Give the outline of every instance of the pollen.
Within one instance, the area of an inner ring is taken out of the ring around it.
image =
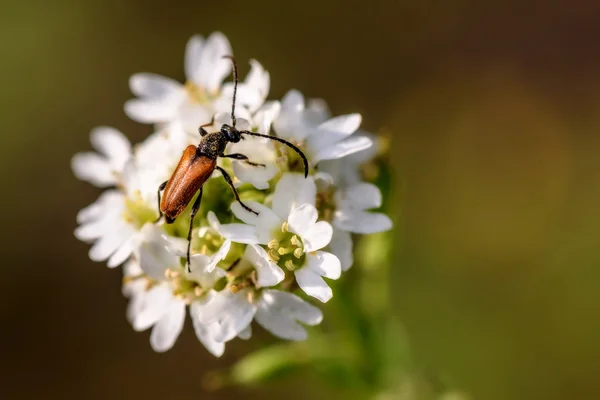
[[[280,258],[274,250],[270,250],[268,253],[270,257],[273,261],[278,262]]]
[[[285,263],[285,267],[290,271],[294,271],[295,267],[295,266],[292,260],[287,260]]]
[[[278,249],[278,253],[283,256],[284,255],[288,254],[293,253],[294,249],[290,247],[281,247]]]

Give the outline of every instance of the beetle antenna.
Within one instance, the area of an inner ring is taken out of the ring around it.
[[[302,158],[304,165],[305,174],[305,178],[308,176],[309,168],[308,160],[302,151],[298,147],[291,143],[285,140],[275,136],[267,135],[253,132],[249,131],[240,131],[240,134],[244,134],[261,137],[267,138],[282,143],[291,148]]]
[[[233,67],[234,84],[233,95],[232,108],[231,117],[233,126],[235,129],[236,124],[235,109],[236,98],[238,82],[238,76],[237,65],[233,56],[227,55],[222,58],[227,58],[231,60]]]

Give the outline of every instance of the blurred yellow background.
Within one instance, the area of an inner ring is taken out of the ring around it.
[[[374,0],[355,2],[306,0],[302,2],[260,1],[41,1],[1,2],[0,17],[0,128],[0,140],[3,277],[0,281],[0,383],[9,399],[200,398],[304,397],[321,391],[298,375],[271,387],[203,392],[202,372],[225,367],[262,341],[233,343],[223,359],[214,359],[196,341],[188,325],[174,349],[165,354],[152,353],[145,333],[135,333],[125,319],[126,302],[120,292],[120,272],[88,261],[88,246],[73,238],[76,212],[94,200],[100,191],[72,177],[69,158],[76,152],[90,149],[88,132],[96,125],[113,125],[138,142],[152,130],[125,118],[121,105],[131,97],[127,84],[130,74],[145,71],[183,79],[183,50],[189,36],[220,30],[229,37],[243,75],[248,71],[247,59],[257,58],[272,75],[271,99],[279,99],[290,87],[327,100],[335,114],[362,112],[364,128],[391,138],[395,231],[399,251],[388,255],[393,265],[390,307],[401,320],[409,336],[415,364],[476,399],[600,399],[600,89],[600,3],[593,1],[518,2],[461,0],[455,2]]]

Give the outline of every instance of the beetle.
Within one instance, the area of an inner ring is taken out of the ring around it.
[[[309,168],[307,158],[299,148],[290,142],[274,136],[243,130],[236,129],[235,107],[238,78],[236,63],[232,56],[223,56],[230,59],[233,65],[234,85],[231,117],[232,125],[223,124],[219,131],[211,133],[206,131],[204,127],[211,126],[213,122],[200,126],[199,131],[202,138],[198,146],[190,145],[185,149],[181,158],[170,179],[162,183],[158,189],[158,205],[159,217],[157,223],[164,215],[166,224],[172,224],[175,220],[185,209],[197,192],[199,193],[192,207],[189,229],[187,237],[188,243],[186,257],[188,271],[190,271],[190,255],[191,237],[194,218],[200,207],[203,193],[203,186],[215,169],[219,170],[225,180],[231,188],[236,199],[244,209],[257,215],[259,214],[242,202],[229,174],[222,168],[217,165],[217,158],[227,158],[244,161],[250,165],[264,167],[264,164],[253,163],[244,155],[239,153],[229,154],[223,154],[228,143],[235,143],[245,139],[243,135],[248,135],[266,138],[282,143],[294,150],[303,159],[305,179],[308,175]]]

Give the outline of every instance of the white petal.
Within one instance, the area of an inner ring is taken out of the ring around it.
[[[136,245],[136,238],[132,228],[131,236],[123,243],[119,247],[108,260],[107,265],[110,269],[118,266],[125,262],[133,252]]]
[[[190,314],[194,328],[197,337],[210,353],[219,358],[224,352],[225,346],[223,342],[218,342],[214,340],[214,336],[218,333],[220,329],[218,323],[206,324],[201,321],[201,316],[205,309],[207,301],[203,299],[191,303],[190,308]]]
[[[243,340],[248,340],[251,338],[252,334],[252,330],[251,325],[248,325],[247,327],[238,334],[238,337]]]
[[[262,105],[268,94],[270,87],[270,75],[257,60],[250,60],[251,68],[244,81],[239,84],[237,90],[237,104],[246,108],[253,114]],[[222,95],[219,101],[223,101],[225,106],[230,106],[232,100],[233,90],[233,83],[228,83],[223,85],[222,90]]]
[[[318,251],[313,253],[308,253],[306,256],[306,265],[302,268],[310,268],[314,272],[321,276],[331,279],[338,279],[341,274],[341,265],[338,257],[330,253],[322,251]]]
[[[301,289],[308,295],[316,298],[322,302],[326,302],[332,298],[333,294],[331,289],[323,279],[309,268],[304,267],[295,271],[296,280]]]
[[[82,210],[78,216],[78,220],[81,224],[74,232],[76,237],[80,240],[85,241],[89,241],[113,232],[117,226],[121,226],[125,224],[121,216],[124,208],[124,198],[123,194],[115,190],[109,190],[102,195],[91,205]]]
[[[352,238],[350,233],[339,229],[334,229],[332,238],[329,247],[332,253],[336,255],[340,259],[341,267],[342,271],[346,271],[352,266],[353,262],[353,245]]]
[[[169,236],[165,233],[160,236],[166,241],[165,245],[165,249],[169,252],[179,257],[184,257],[187,253],[187,248],[188,242],[186,238],[181,238],[177,237]]]
[[[336,228],[347,231],[360,234],[369,234],[379,232],[387,231],[392,228],[393,224],[390,218],[386,215],[382,213],[375,213],[356,210],[352,211],[344,210],[335,211],[333,224]]]
[[[93,221],[87,222],[77,227],[74,233],[79,240],[90,242],[106,235],[112,234],[115,228],[115,225],[123,225],[123,221],[111,213],[102,218]]]
[[[223,111],[215,113],[214,118],[214,122],[213,126],[215,130],[218,130],[223,124],[232,125],[231,112],[231,101],[228,102],[230,103],[226,103],[226,107],[227,111]],[[244,108],[236,109],[236,127],[240,130],[249,130],[251,126],[249,121],[251,118],[250,114]]]
[[[322,123],[318,128],[331,131],[334,131],[342,135],[347,136],[355,132],[359,127],[361,123],[362,119],[361,115],[357,113],[353,113],[355,114],[350,114],[338,116],[330,119]]]
[[[351,114],[334,117],[328,120],[317,127],[317,131],[308,138],[309,144],[312,148],[319,148],[328,147],[344,139],[356,131],[360,125],[362,118],[360,114]]]
[[[222,224],[221,225],[213,211],[209,211],[208,216],[208,221],[212,229],[218,232],[222,236],[234,242],[247,244],[252,243],[258,243],[258,236],[256,232],[256,228],[254,226],[238,223],[226,224]]]
[[[376,156],[378,150],[378,146],[379,138],[371,133],[367,132],[363,130],[359,129],[352,137],[362,137],[362,136],[370,138],[373,143],[372,145],[366,149],[359,152],[353,154],[350,157],[351,162],[357,165],[363,164],[369,161]]]
[[[132,99],[125,102],[124,111],[128,117],[138,122],[145,123],[164,123],[169,121],[176,117],[180,101],[160,101],[162,102],[148,100]]]
[[[311,228],[315,225],[318,218],[318,211],[313,205],[309,204],[303,204],[296,208],[293,208],[288,218],[289,228],[290,231],[297,234],[301,236],[303,240],[305,236]],[[305,251],[311,251],[310,249]]]
[[[169,243],[163,236],[163,232],[161,228],[150,223],[143,226],[141,232],[142,242],[137,251],[137,257],[142,268],[147,275],[153,279],[158,280],[164,279],[164,273],[169,268],[173,268],[179,265],[177,256],[166,249]]]
[[[219,231],[221,224],[216,215],[213,211],[209,211],[207,214],[207,219],[211,228],[216,231],[219,232]]]
[[[232,66],[230,60],[222,58],[227,55],[232,55],[231,47],[226,36],[219,32],[214,32],[209,36],[205,42],[200,56],[198,62],[198,66],[196,70],[192,75],[192,79],[196,84],[210,93],[214,93],[220,86],[225,77],[231,73]]]
[[[256,113],[254,117],[254,124],[256,128],[256,131],[265,134],[270,134],[271,126],[280,113],[281,108],[281,104],[277,101],[269,101],[264,104]]]
[[[107,127],[97,127],[92,130],[91,135],[91,141],[93,146],[101,153],[111,159],[113,165],[118,165],[122,167],[129,158],[131,156],[132,150],[131,144],[124,134],[115,128]]]
[[[252,58],[249,62],[251,66],[250,70],[244,81],[245,84],[258,90],[263,100],[267,97],[270,89],[270,75],[258,61]],[[256,111],[257,107],[256,108],[250,107],[252,111]]]
[[[332,186],[336,184],[335,180],[331,174],[327,172],[319,171],[314,175],[314,179],[318,189],[325,188]]]
[[[304,245],[304,251],[309,252],[315,251],[320,249],[326,246],[330,243],[332,237],[333,229],[329,223],[325,221],[320,221],[310,227],[302,236],[302,240]]]
[[[363,136],[359,136],[355,137],[351,137],[335,144],[324,148],[313,148],[316,154],[313,160],[314,164],[322,160],[327,160],[338,159],[365,149],[372,146],[372,141],[370,138]]]
[[[374,208],[379,208],[382,203],[382,197],[380,189],[373,184],[369,183],[361,182],[350,187],[341,192],[339,198],[338,202],[347,204],[349,207],[360,210],[364,210]]]
[[[82,224],[97,219],[102,216],[107,208],[110,209],[113,205],[122,204],[124,200],[124,197],[122,193],[116,190],[106,190],[100,195],[96,201],[78,212],[76,219],[78,224]]]
[[[213,110],[210,105],[186,102],[182,102],[177,111],[176,120],[180,121],[185,132],[195,139],[195,145],[199,139],[198,127],[211,121]]]
[[[248,300],[248,294],[247,290],[243,290],[234,294],[225,289],[215,295],[213,299],[208,303],[202,314],[199,318],[204,324],[211,324],[217,322],[221,330],[214,336],[215,341],[226,342],[234,338],[249,325],[253,318],[255,311],[255,307]]]
[[[305,324],[312,326],[320,324],[323,318],[321,310],[299,297],[291,293],[286,292],[273,289],[263,289],[261,300],[266,301],[270,298],[270,303],[285,311],[289,315],[293,318],[300,321]]]
[[[121,226],[113,233],[102,237],[97,241],[94,244],[89,251],[89,256],[92,261],[102,261],[107,259],[127,240],[128,240],[131,234],[131,229],[127,226]]]
[[[92,184],[99,187],[106,187],[111,186],[117,183],[117,178],[114,174],[108,160],[95,153],[89,152],[79,153],[74,155],[71,162],[71,166],[74,174],[78,179],[90,182]]]
[[[219,230],[219,234],[225,238],[229,239],[234,242],[238,243],[249,244],[254,244],[259,243],[259,238],[255,227],[254,226],[236,223],[231,224],[225,224],[221,225]]]
[[[257,323],[278,337],[288,340],[299,341],[306,340],[308,336],[304,327],[303,327],[289,316],[274,307],[270,307],[262,302],[259,303],[255,317]]]
[[[292,209],[306,203],[314,206],[316,203],[316,184],[311,176],[305,178],[303,174],[295,173],[285,173],[278,182],[273,198],[273,210],[281,219],[287,220]]]
[[[215,341],[226,342],[231,340],[240,334],[251,322],[254,317],[256,310],[254,306],[247,302],[245,302],[236,309],[231,311],[223,316],[219,321],[220,332],[215,335]]]
[[[285,273],[278,265],[271,261],[266,251],[262,247],[255,245],[247,245],[244,257],[256,268],[258,279],[258,285],[262,287],[267,287],[274,286],[281,282],[285,277]]]
[[[273,126],[278,136],[280,136],[292,141],[302,141],[308,136],[308,122],[304,110],[304,97],[298,90],[291,90],[286,93],[281,102],[281,111],[273,123]]]
[[[123,272],[124,276],[134,276],[142,274],[143,272],[137,261],[138,260],[129,260],[123,267]]]
[[[300,110],[304,109],[304,105],[305,101],[303,94],[298,90],[292,89],[287,92],[284,96],[281,102],[282,104],[282,108],[286,110]]]
[[[225,343],[214,340],[214,336],[219,332],[220,328],[217,322],[208,326],[200,325],[197,320],[192,320],[194,324],[196,336],[209,352],[216,357],[220,357],[224,354],[225,348]]]
[[[236,99],[236,106],[244,107],[253,110],[258,109],[262,103],[264,98],[261,92],[256,88],[242,82],[238,84]],[[218,107],[219,109],[230,108],[233,100],[233,95],[234,83],[225,83],[222,88],[222,94],[219,100],[221,103],[221,107]]]
[[[269,181],[277,174],[278,170],[274,163],[262,163],[266,166],[253,166],[241,161],[233,161],[233,171],[235,176],[242,182],[246,182],[252,184],[257,190],[264,190],[269,188]]]
[[[269,187],[269,182],[279,170],[276,164],[277,156],[276,150],[273,142],[267,139],[249,136],[245,136],[245,140],[229,145],[227,153],[240,153],[246,155],[250,161],[255,163],[264,164],[264,166],[253,166],[241,161],[232,161],[234,174],[240,181],[250,183],[258,189],[262,190]]]
[[[227,240],[216,253],[209,257],[203,254],[195,254],[190,257],[190,271],[185,271],[187,279],[197,281],[203,289],[211,289],[217,281],[226,275],[226,272],[220,268],[216,268],[217,263],[224,259],[228,252],[232,241]]]
[[[187,41],[185,52],[184,67],[186,79],[193,81],[196,71],[198,71],[200,66],[200,59],[202,52],[204,42],[204,38],[199,35],[194,35]]]
[[[257,225],[258,216],[256,214],[252,213],[244,208],[236,201],[231,204],[231,209],[234,214],[237,218],[241,220],[245,223],[251,225]],[[272,211],[269,208],[259,203],[252,201],[244,201],[244,204],[260,214],[264,212]]]
[[[258,243],[262,244],[266,244],[274,238],[274,231],[280,231],[284,221],[280,218],[270,209],[265,210],[261,211],[257,219],[256,230],[259,239]]]
[[[145,298],[145,290],[146,282],[140,279],[138,279],[128,284],[123,286],[123,294],[129,298],[129,302],[127,306],[126,317],[128,321],[132,324],[135,320],[137,316],[142,310],[144,306]]]
[[[311,325],[318,324],[322,319],[322,314],[318,309],[292,294],[275,290],[266,290],[262,292],[255,318],[259,324],[279,337],[290,340],[305,340],[307,337],[306,329],[296,322],[296,319]]]
[[[143,295],[143,304],[140,308],[139,313],[133,318],[133,328],[137,331],[143,331],[156,323],[164,314],[168,309],[171,303],[173,296],[170,287],[166,284],[153,287]]]
[[[214,268],[211,272],[201,271],[199,266],[195,264],[195,258],[209,258],[205,263],[210,264],[210,258],[203,255],[196,255],[191,257],[190,261],[191,265],[190,268],[193,272],[188,273],[188,279],[197,281],[203,289],[209,289],[213,287],[220,279],[226,276],[226,272],[220,268]]]
[[[315,122],[319,124],[325,121],[331,117],[331,113],[327,104],[324,99],[316,98],[312,98],[307,100],[307,108],[310,109],[314,116]]]
[[[231,245],[231,240],[226,240],[222,245],[209,259],[210,259],[209,263],[205,267],[206,272],[212,272],[220,261],[224,260],[229,252]]]
[[[182,331],[185,317],[185,303],[182,299],[173,298],[168,307],[165,313],[154,326],[150,338],[150,343],[155,352],[163,352],[169,350],[174,344],[176,340]]]
[[[149,100],[164,101],[164,100],[169,101],[173,99],[181,99],[183,96],[183,86],[178,82],[170,78],[155,74],[149,73],[139,73],[132,75],[129,81],[130,89],[135,95]]]

